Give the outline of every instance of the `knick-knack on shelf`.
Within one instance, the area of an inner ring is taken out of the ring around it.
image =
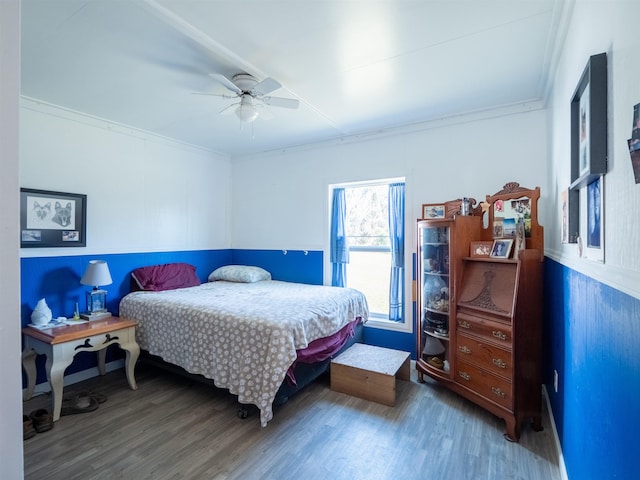
[[[52,316],[52,311],[48,306],[44,298],[39,300],[31,315],[31,322],[35,325],[45,325],[51,322]]]

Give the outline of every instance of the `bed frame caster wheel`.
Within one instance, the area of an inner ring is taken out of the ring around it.
[[[237,413],[238,418],[243,419],[245,419],[249,417],[249,411],[247,407],[239,407]]]

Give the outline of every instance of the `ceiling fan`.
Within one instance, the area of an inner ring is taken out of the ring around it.
[[[204,95],[211,95],[229,99],[237,99],[240,100],[224,108],[219,114],[226,115],[235,113],[242,122],[249,123],[254,121],[261,115],[264,119],[273,117],[266,106],[280,107],[294,109],[298,108],[299,100],[279,97],[268,96],[268,94],[282,87],[279,82],[269,77],[261,81],[247,73],[235,74],[230,80],[222,74],[211,74],[212,77],[235,95],[208,93],[198,93]]]

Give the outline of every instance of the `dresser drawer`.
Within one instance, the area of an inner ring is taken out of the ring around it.
[[[456,319],[458,332],[464,333],[476,336],[506,348],[510,349],[512,344],[512,335],[511,326],[506,324],[493,321],[480,317],[468,314],[464,312],[458,312]]]
[[[511,352],[508,350],[458,333],[456,340],[457,349],[456,354],[459,360],[471,363],[486,370],[488,370],[509,380],[512,378],[512,363]]]
[[[101,350],[113,344],[128,345],[135,342],[135,327],[128,327],[122,329],[94,335],[88,335],[84,337],[62,343],[55,343],[53,346],[61,351],[65,351],[69,355],[73,356],[78,353],[84,351],[88,351],[92,352]]]
[[[513,403],[512,384],[508,381],[487,371],[458,359],[455,366],[455,381],[459,384],[463,385],[490,400],[509,409],[513,409]]]

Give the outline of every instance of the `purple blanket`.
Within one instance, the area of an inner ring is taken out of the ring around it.
[[[355,328],[361,319],[357,318],[346,325],[340,330],[331,336],[317,339],[309,343],[308,348],[297,350],[297,356],[295,361],[289,368],[286,375],[288,383],[292,385],[297,385],[294,372],[297,363],[302,363],[311,364],[323,361],[332,356],[342,348],[349,338],[352,338],[355,334]]]

